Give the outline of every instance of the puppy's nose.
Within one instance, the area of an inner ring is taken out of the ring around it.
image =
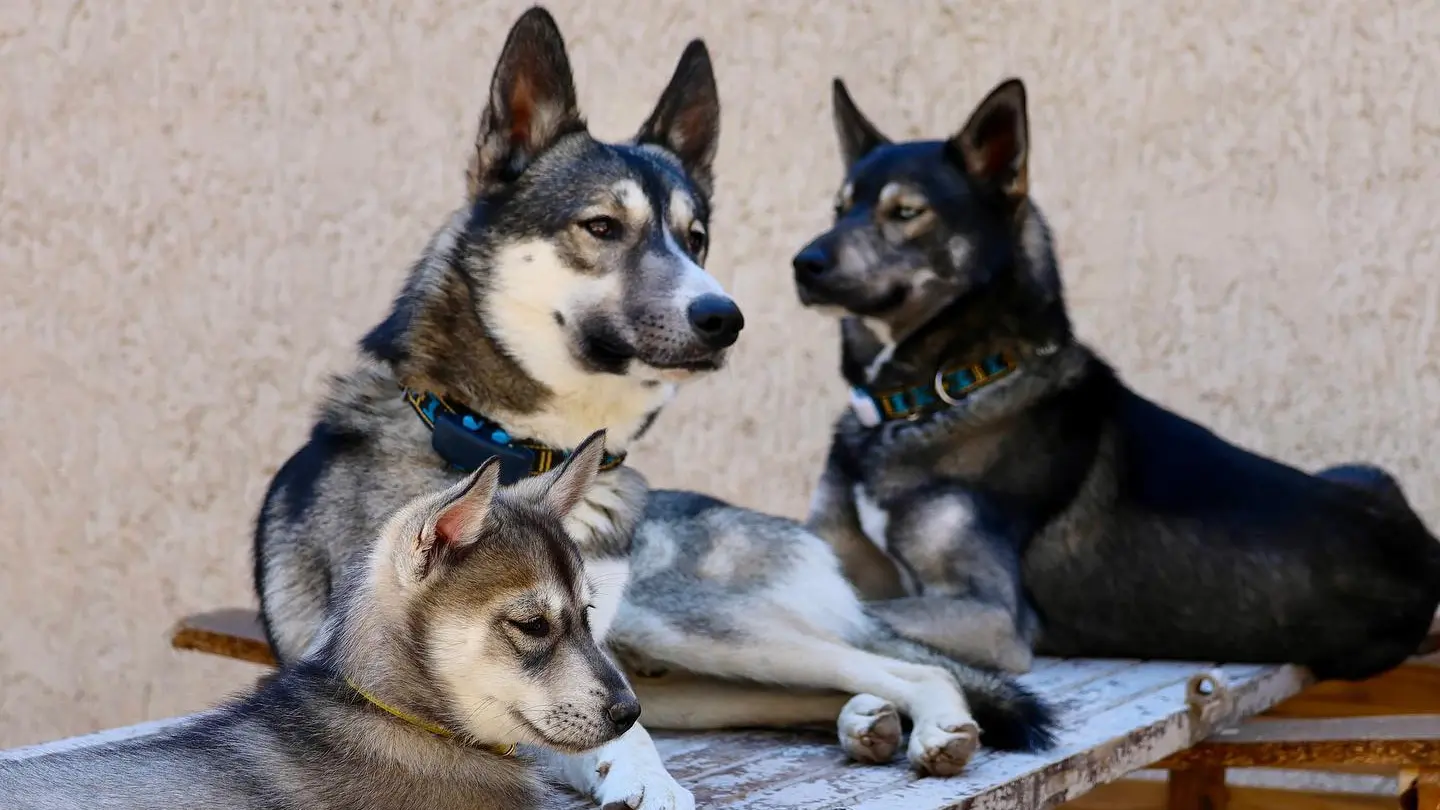
[[[690,303],[687,312],[692,327],[707,345],[714,349],[726,348],[735,342],[744,325],[744,317],[736,304],[730,299],[724,296],[706,293]]]
[[[796,281],[803,284],[808,280],[824,275],[830,268],[830,263],[826,254],[817,247],[811,246],[800,251],[792,260]]]
[[[617,701],[608,708],[606,714],[619,734],[623,734],[635,725],[641,713],[641,707],[637,699],[632,696]]]

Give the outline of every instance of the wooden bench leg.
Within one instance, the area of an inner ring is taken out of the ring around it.
[[[1440,769],[1403,770],[1400,775],[1401,792],[1399,806],[1403,810],[1440,810]]]
[[[1229,796],[1226,784],[1226,768],[1207,765],[1187,768],[1172,769],[1168,772],[1167,805],[1168,810],[1227,810]]]

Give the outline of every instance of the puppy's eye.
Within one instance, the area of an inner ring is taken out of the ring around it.
[[[903,222],[910,221],[922,215],[926,210],[923,206],[913,205],[901,205],[894,208],[891,215],[895,220]]]
[[[546,618],[542,617],[538,617],[521,621],[513,620],[509,620],[511,625],[526,635],[538,638],[543,638],[549,635],[550,631],[550,624]]]
[[[609,241],[618,240],[622,235],[622,226],[615,218],[607,216],[600,216],[581,221],[581,226],[592,236],[598,239]]]
[[[688,246],[692,255],[698,256],[702,254],[708,245],[708,235],[702,229],[696,228],[689,231],[687,238]]]

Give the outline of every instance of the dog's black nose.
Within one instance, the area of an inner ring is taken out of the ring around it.
[[[792,260],[796,281],[803,284],[809,279],[818,277],[826,273],[831,267],[826,253],[813,245],[800,251]]]
[[[728,297],[712,294],[706,294],[695,299],[689,306],[687,312],[690,323],[707,345],[714,349],[726,348],[735,342],[744,325],[744,317],[737,305]]]
[[[635,725],[641,713],[641,707],[637,699],[632,696],[618,701],[610,706],[607,711],[607,715],[619,734],[623,734]]]

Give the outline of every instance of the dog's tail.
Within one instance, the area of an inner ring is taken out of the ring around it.
[[[1000,750],[1032,752],[1050,748],[1055,742],[1056,720],[1051,706],[1005,673],[960,662],[925,644],[901,637],[878,620],[873,632],[859,644],[869,652],[914,663],[941,667],[958,682],[974,717],[982,729],[981,744]]]

